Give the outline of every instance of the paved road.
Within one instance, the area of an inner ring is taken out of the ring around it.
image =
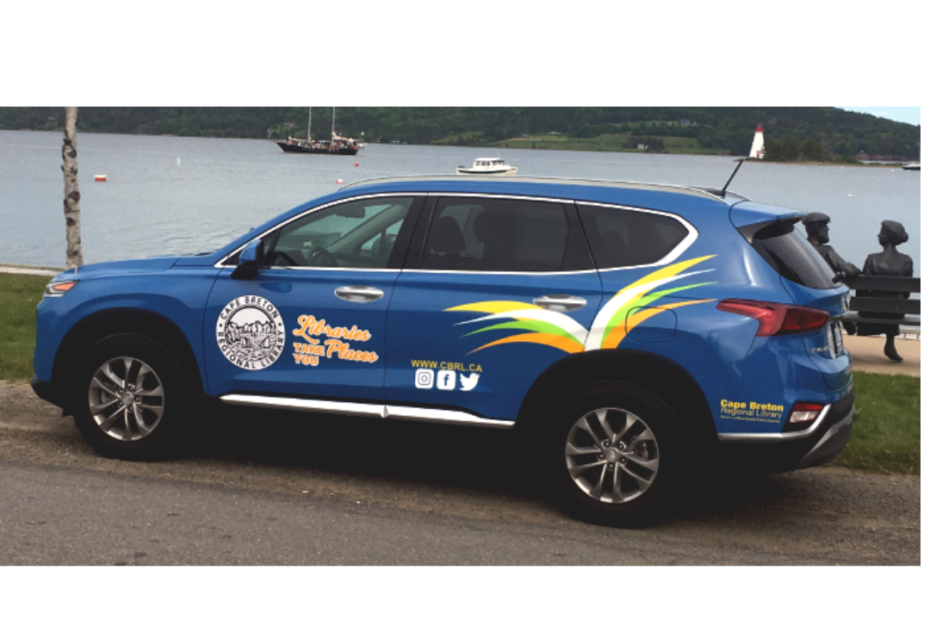
[[[866,475],[837,468],[823,468],[753,480],[721,482],[708,478],[682,512],[648,529],[629,531],[592,526],[571,520],[544,499],[532,481],[532,473],[507,433],[357,419],[310,417],[261,411],[228,411],[213,428],[202,431],[200,444],[169,462],[131,463],[100,458],[83,442],[70,419],[60,419],[58,410],[34,398],[27,385],[0,383],[0,564],[807,564],[920,564],[919,477]]]
[[[764,564],[809,564],[817,561],[805,556],[659,539],[644,532],[623,532],[574,524],[546,525],[513,520],[495,521],[445,516],[383,506],[267,492],[245,491],[198,483],[174,482],[45,466],[5,463],[1,466],[0,494],[7,499],[0,513],[0,564],[123,564],[398,565],[700,564],[741,563]]]

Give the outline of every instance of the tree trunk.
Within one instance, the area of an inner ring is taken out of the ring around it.
[[[66,117],[64,138],[62,153],[64,180],[64,212],[66,223],[66,239],[67,243],[66,266],[69,269],[83,265],[83,261],[80,228],[80,196],[77,173],[76,127],[77,107],[65,107]]]

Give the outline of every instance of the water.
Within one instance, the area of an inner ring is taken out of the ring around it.
[[[521,169],[519,174],[627,180],[720,188],[734,168],[733,157],[724,157],[389,145],[368,145],[358,157],[284,155],[274,143],[258,140],[79,134],[78,141],[84,259],[92,262],[215,249],[280,212],[336,189],[338,177],[349,183],[366,178],[414,174],[448,174],[477,157],[499,155]],[[810,211],[815,210],[830,214],[832,244],[846,260],[861,266],[867,254],[880,251],[877,238],[881,219],[902,221],[911,239],[899,249],[912,255],[919,276],[919,173],[879,167],[802,166],[746,163],[730,188],[757,201]],[[0,262],[63,267],[65,254],[60,133],[0,131]],[[107,174],[107,183],[94,183],[94,174]]]

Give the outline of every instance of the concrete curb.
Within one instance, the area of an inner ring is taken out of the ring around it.
[[[0,273],[24,275],[41,275],[54,276],[64,270],[56,267],[34,266],[0,263]]]

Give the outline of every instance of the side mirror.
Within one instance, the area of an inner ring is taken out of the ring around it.
[[[261,250],[261,239],[255,239],[245,246],[240,255],[239,262],[236,268],[231,275],[231,279],[242,280],[254,279],[258,274],[259,269],[262,262]]]

